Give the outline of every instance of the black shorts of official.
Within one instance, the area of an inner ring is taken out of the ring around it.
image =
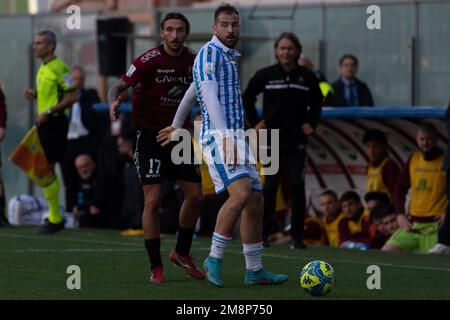
[[[171,153],[173,148],[177,142],[172,143],[166,147],[162,147],[156,140],[158,130],[139,129],[136,133],[136,145],[133,158],[141,184],[142,185],[160,184],[165,178],[171,181],[180,180],[188,182],[201,183],[201,177],[198,165],[193,164],[194,152],[192,142],[190,143],[191,153],[191,160],[189,164],[184,163],[178,164],[174,164],[171,159]]]
[[[63,114],[59,114],[55,115],[51,115],[45,123],[37,127],[37,129],[41,144],[43,148],[46,158],[49,163],[53,164],[62,160],[66,150],[68,129],[68,121],[67,117]]]

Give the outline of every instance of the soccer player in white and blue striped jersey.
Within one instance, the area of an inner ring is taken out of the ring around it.
[[[170,133],[182,123],[189,112],[189,107],[198,100],[202,115],[201,133],[200,140],[204,157],[217,194],[227,190],[229,197],[219,211],[210,253],[203,263],[209,282],[219,287],[223,287],[222,272],[222,261],[225,249],[231,240],[231,233],[239,217],[241,217],[241,237],[246,264],[245,284],[273,284],[287,281],[288,275],[270,273],[263,268],[262,261],[263,244],[262,239],[263,205],[264,200],[261,191],[261,184],[255,164],[238,164],[237,159],[229,154],[236,155],[236,150],[239,145],[233,133],[237,130],[244,130],[244,119],[239,77],[235,58],[240,55],[235,49],[240,34],[239,12],[232,5],[224,5],[216,9],[213,28],[214,38],[201,48],[195,60],[193,71],[195,91],[191,85],[180,105],[171,127],[162,130],[157,141],[164,141],[163,137],[170,137]],[[192,103],[186,103],[189,99]]]

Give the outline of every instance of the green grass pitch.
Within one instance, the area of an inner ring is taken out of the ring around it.
[[[287,274],[291,277],[287,283],[277,286],[247,287],[243,284],[245,264],[240,243],[235,240],[227,249],[223,264],[225,288],[219,289],[204,281],[197,281],[188,278],[183,271],[169,264],[167,257],[175,242],[174,236],[162,236],[162,253],[167,283],[160,286],[148,283],[149,269],[142,237],[121,237],[117,231],[82,230],[65,230],[59,234],[48,236],[35,235],[31,227],[17,227],[12,229],[0,229],[0,299],[206,299],[245,300],[281,299],[286,300],[313,299],[450,299],[450,256],[431,256],[401,253],[382,253],[378,251],[355,251],[331,248],[314,248],[292,251],[285,245],[276,245],[264,250],[264,265],[268,270]],[[299,275],[302,267],[309,261],[319,259],[329,262],[335,270],[336,282],[334,289],[327,297],[313,298],[304,293],[299,284]],[[66,282],[70,275],[65,272],[70,264],[81,267],[81,290],[67,290]],[[381,290],[369,290],[366,285],[368,277],[367,267],[374,264],[381,268]],[[209,251],[210,239],[200,239],[193,242],[193,254],[200,266]]]

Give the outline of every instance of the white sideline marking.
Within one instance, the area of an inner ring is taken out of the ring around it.
[[[96,249],[82,248],[68,248],[66,249],[36,249],[16,250],[8,251],[8,253],[60,253],[83,252],[139,252],[144,251],[144,248],[140,249],[122,248],[124,249],[116,248],[100,248]]]
[[[143,251],[141,244],[117,242],[99,241],[93,241],[81,239],[56,238],[52,237],[48,240],[59,241],[67,241],[88,243],[97,244],[103,244],[120,245],[134,247],[140,247],[140,249],[124,248],[99,248],[95,249],[85,248],[51,249],[30,249],[22,250],[0,251],[6,253],[59,253],[82,252],[138,252]],[[392,267],[421,270],[439,271],[450,272],[450,268],[428,267],[424,266],[404,265],[399,264],[362,261],[330,259],[329,262],[366,265],[376,264],[380,266]],[[267,253],[263,253],[263,256],[274,258],[302,260],[314,260],[319,258],[280,255]],[[43,237],[18,235],[11,234],[11,235],[0,234],[0,237],[27,238],[32,239],[43,239]],[[227,253],[242,255],[242,251],[227,250]],[[209,251],[210,247],[202,247],[194,249],[204,251]],[[162,246],[161,245],[161,250],[166,251],[171,250]],[[172,239],[164,239],[167,240],[174,240]]]
[[[117,242],[105,241],[91,240],[72,238],[63,238],[51,236],[32,236],[12,234],[0,234],[0,237],[18,238],[27,239],[31,239],[46,240],[54,242],[61,241],[73,242],[88,243],[95,244],[118,245],[125,246],[142,247],[142,245],[140,244],[135,243]]]

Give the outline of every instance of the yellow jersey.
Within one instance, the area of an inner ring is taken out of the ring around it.
[[[411,199],[408,212],[411,216],[422,217],[426,217],[441,216],[445,212],[448,201],[445,190],[446,173],[442,170],[444,159],[444,155],[442,155],[436,159],[431,161],[426,161],[422,152],[417,151],[410,157],[409,172],[410,177]]]
[[[381,163],[381,164],[376,167],[371,165],[368,166],[367,173],[367,192],[382,192],[386,193],[391,199],[392,196],[390,191],[383,181],[382,172],[383,168],[391,159],[387,156]]]
[[[331,221],[327,221],[326,217],[325,220],[323,224],[328,240],[329,246],[338,247],[340,246],[340,240],[339,225],[342,219],[347,219],[346,215],[344,213],[340,213],[336,218]]]

